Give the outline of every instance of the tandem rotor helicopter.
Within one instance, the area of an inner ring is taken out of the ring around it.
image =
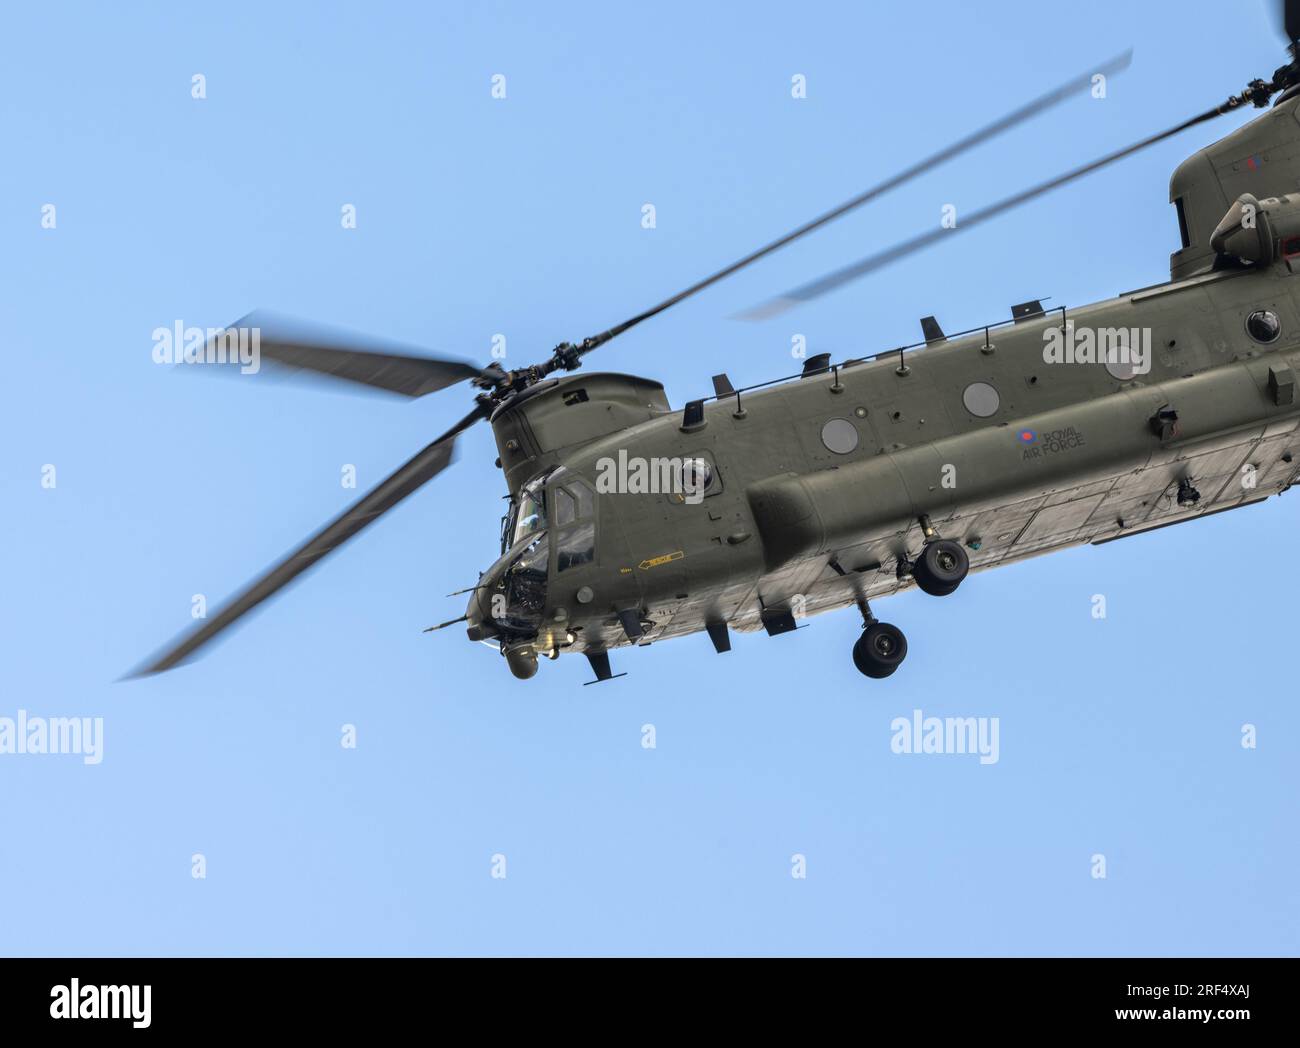
[[[493,430],[510,499],[497,560],[473,587],[464,617],[431,629],[464,623],[470,639],[496,643],[515,677],[532,677],[540,657],[582,652],[599,682],[612,678],[611,651],[703,631],[719,653],[730,650],[729,630],[788,633],[799,617],[855,604],[864,622],[852,659],[869,678],[889,677],[908,653],[904,633],[874,615],[872,601],[914,585],[934,597],[952,593],[969,573],[1070,546],[1099,543],[1254,503],[1291,486],[1299,476],[1300,352],[1300,0],[1279,5],[1291,59],[1271,76],[1176,126],[965,216],[964,230],[1224,113],[1250,104],[1266,112],[1183,161],[1170,179],[1181,244],[1171,256],[1169,281],[1070,311],[1024,302],[1005,323],[949,337],[930,316],[922,321],[925,343],[861,359],[808,358],[800,375],[737,391],[724,374],[713,377],[714,394],[672,409],[659,382],[623,374],[576,372],[590,353],[646,320],[932,168],[1089,88],[1094,74],[1123,68],[1127,55],[1069,81],[641,313],[576,343],[563,342],[537,365],[513,369],[376,349],[376,342],[310,334],[251,315],[238,323],[260,331],[262,360],[416,398],[465,381],[477,391],[469,413],[225,605],[135,672],[149,675],[176,665],[450,465],[457,435],[484,419]],[[761,308],[770,312],[813,299],[957,231],[935,229],[793,290]],[[601,484],[608,462],[672,463],[681,486]],[[1064,339],[1072,352],[1057,362],[1043,348]]]

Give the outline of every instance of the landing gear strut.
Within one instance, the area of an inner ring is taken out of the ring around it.
[[[871,612],[868,602],[864,599],[858,603],[864,618],[863,632],[853,647],[853,660],[858,670],[866,676],[876,679],[883,679],[894,673],[907,655],[907,641],[901,630],[894,625],[877,621]]]

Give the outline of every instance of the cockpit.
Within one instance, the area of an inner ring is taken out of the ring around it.
[[[547,530],[549,524],[560,533],[558,571],[593,560],[595,523],[594,493],[585,480],[560,467],[528,483],[512,501],[502,527],[502,555],[530,536]]]
[[[497,566],[483,579],[482,605],[492,625],[491,632],[507,640],[519,640],[537,636],[545,609],[550,575],[561,573],[595,561],[595,491],[581,478],[561,466],[525,485],[511,501],[510,508],[502,522],[502,556]]]
[[[520,491],[517,501],[513,501],[503,528],[502,554],[529,535],[545,529],[546,525],[544,490],[545,476],[531,482]]]

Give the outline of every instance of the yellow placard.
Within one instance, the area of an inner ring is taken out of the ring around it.
[[[641,569],[644,570],[659,566],[663,564],[678,560],[684,558],[684,552],[680,550],[656,557],[644,560],[637,566]]]

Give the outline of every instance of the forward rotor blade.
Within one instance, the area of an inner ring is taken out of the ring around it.
[[[1283,29],[1289,41],[1294,42],[1300,39],[1300,0],[1281,0],[1281,18]]]
[[[313,325],[263,311],[255,311],[231,325],[225,331],[249,330],[248,340],[259,352],[261,360],[271,362],[278,370],[305,371],[331,379],[342,380],[414,398],[439,390],[458,382],[483,376],[485,371],[467,362],[406,352],[406,347]],[[224,335],[217,335],[205,346],[206,360],[221,359],[217,354],[224,344]]]
[[[244,615],[266,600],[447,467],[451,463],[455,436],[486,415],[489,409],[481,406],[423,449],[315,535],[244,589],[213,616],[185,634],[169,648],[144,665],[130,672],[127,677],[139,677],[167,670],[187,660],[204,645]]]
[[[647,310],[608,330],[584,340],[577,348],[584,354],[642,322],[658,314],[770,254],[860,207],[915,177],[953,159],[1030,118],[1064,101],[1072,94],[1092,86],[1094,75],[1113,75],[1126,69],[1130,63],[1132,52],[1128,50],[1098,67],[1069,80],[992,122],[904,168],[886,180],[749,254]]]
[[[962,231],[966,231],[1034,199],[1228,111],[1223,105],[1117,151],[966,215],[957,226],[949,228],[938,227],[796,288],[740,314],[738,319],[753,320],[767,319],[825,294]]]

